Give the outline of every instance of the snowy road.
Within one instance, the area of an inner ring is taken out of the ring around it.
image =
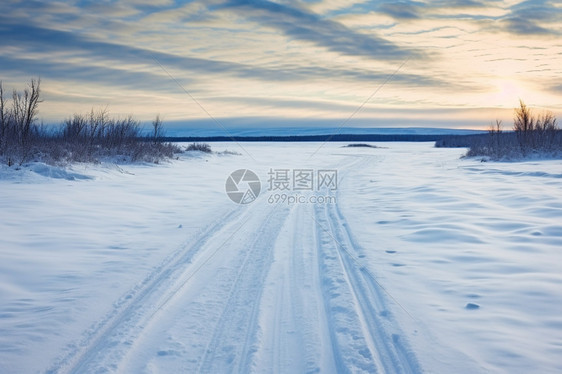
[[[51,372],[82,373],[109,371],[130,373],[175,371],[180,372],[217,373],[237,372],[241,373],[332,372],[374,373],[379,372],[410,373],[422,372],[418,362],[398,324],[392,317],[385,292],[376,281],[376,277],[362,265],[363,251],[355,242],[344,217],[338,208],[337,201],[325,204],[269,204],[264,196],[250,204],[234,208],[174,252],[139,285],[130,290],[116,303],[110,313],[85,334],[80,344],[52,367]],[[346,163],[346,170],[357,167],[366,159],[358,159]]]
[[[37,164],[32,171],[0,171],[0,373],[392,373],[559,372],[562,352],[562,269],[562,177],[559,160],[508,164],[459,159],[462,150],[432,148],[431,144],[387,143],[388,148],[341,148],[341,144],[328,144],[317,152],[319,143],[283,144],[252,143],[243,145],[252,156],[225,154],[188,154],[170,165],[91,166],[83,165],[64,170]],[[298,192],[308,198],[298,202],[278,199],[280,191],[270,190],[271,171],[337,171],[337,187]],[[240,168],[249,168],[258,174],[263,187],[257,199],[246,206],[232,203],[224,190],[228,174]],[[233,149],[231,144],[213,144],[215,150]]]

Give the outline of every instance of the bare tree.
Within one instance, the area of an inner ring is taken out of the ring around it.
[[[78,114],[74,114],[72,118],[66,119],[63,123],[61,131],[61,134],[64,140],[69,141],[76,141],[84,135],[85,129],[87,125],[87,119],[82,115]]]
[[[515,113],[514,122],[514,130],[517,132],[523,132],[532,131],[534,126],[534,120],[532,116],[531,109],[527,107],[525,103],[520,99],[520,107],[514,109]]]
[[[38,109],[39,103],[43,101],[40,99],[40,79],[35,80],[33,78],[30,85],[28,89],[24,90],[24,96],[26,99],[26,103],[24,121],[24,132],[26,137],[29,137],[33,131],[32,126],[36,119],[38,113]]]
[[[12,95],[12,111],[11,113],[15,128],[17,139],[19,143],[21,155],[20,154],[21,159],[20,163],[23,163],[27,158],[29,154],[31,145],[31,137],[33,133],[33,126],[37,116],[39,103],[41,103],[40,96],[40,79],[31,79],[30,85],[20,94],[15,88]]]
[[[0,81],[0,154],[2,154],[5,141],[7,122],[7,116],[4,98],[4,93],[3,88],[2,81]]]
[[[504,159],[517,159],[524,158],[530,154],[539,155],[544,155],[548,157],[558,157],[562,156],[562,130],[559,129],[555,115],[549,111],[545,111],[537,115],[532,112],[531,108],[527,107],[521,99],[519,108],[514,109],[514,119],[513,128],[514,132],[503,132],[501,129],[501,121],[497,120],[494,126],[493,122],[488,130],[488,134],[484,141],[479,138],[470,138],[470,149],[467,153],[468,156],[488,156],[495,160]]]
[[[161,119],[158,115],[153,124],[155,142],[147,142],[142,136],[139,122],[131,116],[123,118],[112,118],[106,109],[98,111],[93,110],[88,114],[75,114],[64,121],[57,131],[53,131],[42,125],[37,123],[38,107],[41,102],[40,95],[40,79],[32,79],[30,84],[22,91],[13,90],[11,99],[4,96],[2,83],[0,80],[0,161],[11,165],[17,162],[21,164],[32,159],[48,162],[88,162],[117,157],[121,160],[137,161],[139,160],[155,162],[172,157],[181,150],[173,144],[160,142],[164,132]]]
[[[161,119],[159,114],[158,114],[155,119],[152,123],[153,130],[152,134],[154,142],[158,141],[164,136],[163,123]]]
[[[40,79],[32,79],[27,88],[21,93],[14,89],[12,95],[11,107],[8,108],[5,101],[3,88],[0,82],[0,151],[3,153],[10,153],[9,157],[10,161],[14,157],[19,158],[21,163],[25,161],[30,153],[31,145],[31,138],[39,133],[39,129],[35,127],[40,99]]]
[[[533,138],[532,133],[534,129],[534,120],[531,109],[520,99],[519,101],[520,107],[514,109],[514,131],[516,132],[520,145],[522,152],[525,153],[528,149],[533,147]]]
[[[556,119],[553,113],[549,111],[544,111],[541,115],[537,116],[535,123],[535,129],[534,133],[536,140],[537,147],[546,150],[550,150],[553,148],[554,142],[556,138],[557,128]]]
[[[556,130],[557,128],[556,119],[554,115],[551,111],[545,111],[545,112],[538,116],[536,120],[535,127],[536,130],[543,131],[545,132],[548,131]]]
[[[488,145],[489,152],[495,155],[501,153],[502,145],[502,121],[497,119],[496,118],[495,124],[491,122],[488,132],[489,135],[488,140]]]

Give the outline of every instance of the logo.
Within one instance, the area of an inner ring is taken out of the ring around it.
[[[246,169],[240,169],[231,173],[227,179],[225,185],[225,189],[228,196],[232,201],[238,204],[248,204],[254,201],[259,195],[261,188],[261,183],[257,175],[253,171]]]

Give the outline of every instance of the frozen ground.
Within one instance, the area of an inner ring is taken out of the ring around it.
[[[242,144],[251,157],[233,144],[213,144],[214,150],[232,149],[243,155],[189,155],[163,166],[76,166],[68,171],[41,165],[17,172],[0,169],[0,373],[73,373],[310,372],[465,373],[562,372],[562,162],[490,163],[459,159],[464,149],[433,149],[431,144],[394,143],[378,144],[389,148],[340,148],[344,144],[330,143],[316,153],[319,143],[264,144]],[[269,169],[337,169],[339,183],[335,191],[311,192],[318,197],[335,197],[335,203],[275,203],[277,191],[268,191]],[[232,170],[249,168],[259,174],[263,188],[257,200],[247,205],[236,205],[224,194],[225,181]]]

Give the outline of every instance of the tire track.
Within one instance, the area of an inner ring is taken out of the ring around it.
[[[285,207],[278,209],[274,207],[269,209],[268,213],[257,230],[248,233],[253,239],[245,255],[243,263],[239,268],[236,277],[230,286],[229,296],[219,319],[214,329],[213,335],[206,348],[197,372],[202,373],[237,372],[250,372],[252,366],[254,353],[258,350],[257,339],[260,305],[265,280],[273,260],[273,250],[275,243],[288,214],[289,208]]]
[[[330,340],[327,335],[328,325],[323,310],[320,280],[316,264],[316,248],[314,239],[315,223],[309,218],[312,207],[296,205],[292,210],[282,230],[283,236],[279,238],[274,249],[275,257],[264,287],[262,304],[260,312],[260,342],[252,372],[259,373],[304,373],[335,372],[335,366],[331,351],[326,348]]]
[[[287,365],[299,372],[372,373],[376,372],[417,373],[422,371],[400,328],[390,312],[386,292],[361,262],[364,255],[362,248],[356,244],[344,217],[336,204],[305,206],[270,205],[258,200],[251,205],[231,210],[170,255],[141,282],[116,302],[107,315],[83,335],[83,339],[52,367],[47,373],[126,372],[157,371],[156,367],[171,356],[184,372],[214,373],[229,372],[286,372]],[[171,352],[160,347],[169,343],[170,336],[180,342],[176,360]],[[370,157],[358,157],[345,163],[346,169],[356,168],[370,161]],[[273,292],[265,298],[269,303],[264,302],[264,292]],[[288,237],[280,238],[281,232],[288,232]]]
[[[361,259],[365,256],[360,247],[355,242],[345,219],[337,206],[329,206],[327,212],[329,217],[330,229],[339,244],[339,255],[352,284],[354,293],[361,313],[366,323],[376,348],[376,355],[386,372],[405,373],[420,373],[421,369],[413,352],[408,346],[398,325],[388,307],[386,292],[376,280],[373,274],[369,272],[368,268],[361,263]]]
[[[375,372],[418,373],[422,371],[413,352],[408,346],[403,335],[389,310],[387,298],[383,290],[374,277],[360,261],[364,256],[361,248],[355,243],[344,218],[335,204],[328,204],[315,210],[318,229],[320,266],[324,276],[323,282],[326,312],[330,321],[330,328],[334,353],[339,372]]]
[[[330,339],[330,346],[335,363],[337,373],[350,373],[355,372],[374,373],[380,371],[373,359],[373,351],[364,335],[363,323],[357,309],[357,302],[354,298],[352,287],[338,253],[335,241],[325,227],[329,227],[327,219],[319,214],[320,208],[316,208],[316,219],[320,227],[317,227],[317,247],[319,270],[321,277],[321,285],[325,312],[328,322],[328,327]]]
[[[229,233],[237,228],[237,224],[244,223],[245,214],[234,219],[239,213],[239,209],[233,209],[205,229],[199,232],[196,236],[170,255],[139,284],[134,287],[113,304],[113,309],[102,319],[84,333],[81,341],[70,348],[69,352],[45,372],[50,373],[77,373],[92,372],[94,367],[102,370],[101,366],[105,363],[109,366],[108,370],[115,369],[119,359],[132,343],[135,336],[139,334],[142,329],[143,318],[152,318],[164,305],[163,301],[170,298],[169,292],[174,284],[188,269],[207,242],[221,232]]]

